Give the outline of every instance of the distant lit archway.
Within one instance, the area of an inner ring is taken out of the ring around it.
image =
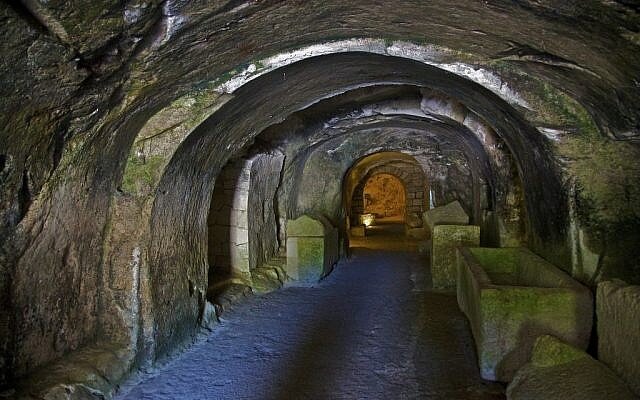
[[[412,156],[398,151],[384,151],[367,155],[355,162],[345,176],[343,191],[349,247],[365,247],[392,250],[415,250],[417,240],[422,240],[422,213],[428,208],[429,185],[423,166]]]
[[[370,177],[365,183],[362,194],[363,202],[364,214],[373,214],[377,220],[382,221],[404,223],[406,211],[406,197],[407,197],[405,184],[399,179],[393,175],[386,173],[381,173]]]

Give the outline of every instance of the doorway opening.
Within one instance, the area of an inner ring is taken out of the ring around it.
[[[347,234],[350,247],[363,247],[384,249],[413,250],[420,246],[418,242],[425,239],[422,224],[422,214],[428,207],[428,197],[429,189],[424,171],[416,159],[409,155],[398,152],[380,152],[364,157],[355,163],[345,177],[344,194]]]
[[[405,220],[406,206],[406,189],[404,183],[396,177],[387,173],[380,173],[369,178],[366,182],[364,186],[362,195],[364,204],[364,214],[373,214],[378,223],[397,224],[404,224]]]

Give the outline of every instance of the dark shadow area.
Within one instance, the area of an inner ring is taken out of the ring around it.
[[[405,230],[405,226],[403,223],[399,223],[392,221],[376,220],[376,224],[366,228],[366,235],[376,237],[393,237],[406,238]]]
[[[332,362],[337,355],[346,353],[348,345],[347,333],[343,326],[335,326],[335,321],[329,313],[321,313],[313,317],[315,323],[310,327],[309,334],[302,338],[287,358],[288,367],[284,369],[282,375],[275,377],[272,392],[265,393],[262,399],[267,400],[298,399],[326,398],[322,395],[328,390],[327,383],[332,381],[337,369]],[[318,310],[326,310],[327,304],[320,304]]]

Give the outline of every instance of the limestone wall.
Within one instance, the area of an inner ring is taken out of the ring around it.
[[[612,369],[627,383],[637,396],[640,396],[640,286],[634,286],[628,285],[621,281],[607,281],[599,284],[597,288],[596,307],[598,342],[598,358]]]
[[[3,356],[6,371],[23,374],[101,337],[100,315],[110,312],[104,271],[130,271],[105,265],[116,258],[106,257],[112,200],[132,176],[126,173],[138,132],[152,116],[175,101],[187,106],[178,119],[156,127],[152,136],[175,142],[158,171],[162,182],[151,180],[145,166],[135,178],[150,184],[153,207],[136,223],[152,233],[142,241],[152,281],[156,339],[165,353],[194,333],[198,302],[189,289],[206,285],[207,207],[218,171],[260,133],[304,108],[356,88],[407,85],[434,88],[457,98],[491,125],[514,155],[526,199],[527,239],[545,258],[569,265],[589,279],[597,273],[640,281],[638,234],[639,146],[625,140],[638,138],[637,12],[625,2],[505,2],[480,6],[475,2],[428,1],[401,5],[395,2],[249,2],[241,8],[224,2],[120,2],[95,1],[84,13],[72,2],[2,2],[3,59],[0,104],[0,259],[5,305],[11,308],[8,328],[0,330],[0,343],[12,342],[10,355]],[[351,153],[360,156],[386,146],[402,150],[411,135],[400,135]],[[441,125],[453,126],[451,119],[435,117],[419,134],[428,136]],[[224,93],[225,107],[202,102],[202,93]],[[121,236],[133,237],[140,226],[122,226]],[[567,197],[576,199],[571,221],[567,216]],[[432,135],[454,143],[460,132],[446,136],[439,131]],[[567,244],[570,221],[580,233]],[[191,112],[196,108],[207,110],[195,124]],[[566,183],[577,190],[574,196],[565,196]],[[365,32],[368,37],[351,40],[354,32]],[[121,253],[130,256],[136,246],[126,246]],[[190,126],[177,137],[175,126]],[[332,150],[346,141],[338,136]],[[349,14],[348,25],[340,18]]]
[[[217,179],[211,201],[208,220],[209,234],[209,256],[210,274],[224,273],[250,279],[248,225],[248,203],[250,184],[251,162],[245,159],[240,159],[231,162],[224,168]]]
[[[250,181],[250,188],[248,197],[249,259],[249,268],[253,270],[266,262],[278,252],[280,247],[279,232],[279,219],[277,213],[276,194],[280,180],[284,159],[283,154],[261,154],[252,158]]]

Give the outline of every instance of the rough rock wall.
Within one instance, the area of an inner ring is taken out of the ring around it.
[[[599,284],[597,288],[596,307],[596,315],[598,339],[598,358],[622,378],[636,395],[640,397],[640,286],[628,285],[621,281],[606,281]]]
[[[521,193],[522,186],[512,159],[508,155],[504,143],[491,127],[457,101],[436,91],[422,89],[418,91],[405,88],[383,88],[362,89],[316,105],[309,112],[299,113],[282,124],[273,127],[265,135],[271,139],[287,135],[291,138],[307,137],[313,146],[303,151],[304,156],[292,153],[290,159],[304,163],[306,159],[325,158],[330,165],[338,153],[361,152],[360,145],[373,152],[396,148],[414,153],[437,186],[432,192],[435,203],[445,204],[448,198],[460,198],[474,221],[484,222],[483,231],[488,233],[482,243],[497,245],[519,245],[524,237],[524,216],[520,211],[524,204],[522,196],[512,196],[512,192]],[[321,186],[326,194],[303,191],[299,198],[302,204],[315,204],[314,212],[337,216],[340,198],[334,191],[338,179]],[[287,175],[292,181],[293,195],[284,195],[289,211],[297,208],[296,182],[301,182],[303,168],[287,167]],[[431,116],[450,121],[446,129],[436,128],[429,123],[407,122],[420,115]],[[310,179],[304,178],[307,185],[326,178],[309,167]],[[322,113],[327,107],[334,107],[339,113]],[[367,141],[352,139],[362,134],[368,134]],[[318,115],[323,119],[321,125],[314,122]],[[300,128],[301,121],[307,122],[307,128]],[[388,134],[391,140],[384,139],[383,134]],[[290,138],[285,145],[292,148]],[[325,171],[324,162],[318,171]],[[345,192],[354,190],[350,185]],[[448,169],[456,169],[450,175]]]
[[[278,253],[281,245],[279,239],[280,222],[277,212],[276,195],[281,178],[281,173],[284,161],[284,154],[262,154],[253,157],[248,205],[249,215],[249,264],[251,269],[255,269],[269,260]]]
[[[301,191],[297,198],[299,210],[309,213],[323,213],[338,225],[344,223],[340,219],[344,200],[343,189],[348,197],[348,192],[355,193],[361,190],[361,184],[351,189],[347,186],[343,187],[343,180],[356,161],[372,149],[384,151],[394,150],[413,154],[418,160],[411,168],[412,173],[398,173],[408,180],[413,180],[422,193],[429,183],[444,181],[447,186],[437,193],[437,204],[444,204],[446,196],[462,200],[469,212],[473,210],[473,186],[469,169],[465,164],[466,156],[460,152],[453,154],[439,151],[437,145],[430,143],[428,139],[419,137],[409,139],[400,135],[384,131],[385,136],[378,132],[352,136],[336,142],[330,142],[319,148],[308,157],[298,184],[302,187],[315,187],[316,191]],[[376,173],[385,171],[398,174],[396,164],[402,165],[402,162],[391,163],[387,170],[384,165],[370,171]],[[426,207],[427,197],[423,195],[423,199],[412,199],[416,209]],[[450,177],[464,176],[463,180],[446,179]],[[365,170],[363,175],[364,181],[369,175]],[[358,208],[358,203],[352,205]],[[422,177],[416,179],[417,174]],[[363,183],[362,179],[358,182]]]
[[[153,358],[154,345],[152,339],[153,320],[149,276],[148,250],[146,245],[149,235],[147,222],[151,208],[149,198],[140,192],[130,193],[116,192],[113,197],[109,222],[107,226],[104,249],[102,277],[104,285],[101,295],[103,300],[103,309],[100,313],[98,338],[102,342],[125,349],[128,364],[124,368],[148,364]]]
[[[479,182],[474,182],[474,178],[470,170],[464,165],[453,166],[451,162],[445,163],[433,163],[432,172],[430,176],[431,187],[433,191],[433,201],[435,206],[445,205],[455,201],[459,201],[471,219],[471,224],[479,224],[482,217],[477,210],[480,206],[480,195],[476,200],[476,194],[481,190]],[[486,198],[486,192],[484,197]]]
[[[103,40],[94,40],[104,26],[94,25],[89,38],[79,41],[74,36],[63,39],[51,27],[56,24],[56,17],[42,13],[35,15],[18,2],[0,4],[3,34],[15,39],[3,41],[2,82],[1,144],[6,175],[0,201],[2,205],[0,234],[1,258],[12,278],[13,307],[9,332],[12,349],[4,362],[13,377],[21,376],[39,366],[97,339],[100,325],[102,273],[101,258],[110,192],[114,187],[131,138],[101,136],[96,132],[114,130],[113,120],[105,118],[111,101],[118,102],[119,95],[112,97],[124,79],[122,75],[111,75],[131,53],[126,44],[131,35],[141,34],[150,27],[154,15],[143,13],[135,24],[124,27],[112,45],[123,44],[121,55],[110,60],[111,70],[97,68],[108,63],[101,57]],[[116,125],[132,132],[140,130],[142,120],[129,115],[122,117]],[[102,16],[92,14],[98,21]]]
[[[313,60],[302,61],[277,72],[276,77],[286,76],[287,87],[283,87],[280,79],[254,79],[237,90],[234,97],[195,130],[182,144],[162,179],[159,190],[167,194],[156,199],[157,212],[152,218],[152,230],[166,231],[168,235],[153,243],[154,262],[159,270],[154,280],[156,297],[157,323],[156,338],[161,354],[174,347],[175,343],[193,335],[193,330],[178,321],[197,317],[197,305],[180,293],[187,293],[187,284],[172,288],[178,282],[184,282],[184,276],[199,276],[202,266],[199,259],[202,250],[198,245],[202,240],[202,214],[193,205],[207,201],[202,198],[209,195],[211,178],[219,168],[221,160],[213,155],[227,154],[228,146],[242,146],[251,140],[251,136],[242,136],[247,132],[257,133],[291,113],[309,104],[309,98],[324,98],[336,93],[342,93],[344,87],[353,87],[366,82],[388,83],[391,79],[399,84],[426,80],[425,85],[434,85],[444,90],[447,85],[454,84],[464,98],[465,93],[479,113],[492,115],[498,130],[512,130],[517,133],[505,137],[517,156],[517,163],[528,166],[535,164],[536,168],[522,168],[522,175],[528,179],[527,195],[533,196],[527,204],[539,217],[531,227],[543,238],[555,231],[560,218],[542,218],[539,209],[562,198],[548,153],[544,149],[544,141],[532,127],[507,105],[485,90],[475,87],[456,86],[452,81],[459,79],[450,75],[440,75],[436,69],[425,68],[423,64],[407,64],[393,57],[381,57],[359,54],[322,57],[322,69],[331,68],[342,73],[326,81],[309,80],[307,75],[320,65]],[[274,110],[262,96],[282,99],[278,111],[279,117],[273,115]],[[358,66],[372,58],[382,64],[373,63],[363,72]],[[179,264],[172,253],[177,247],[182,256]],[[560,216],[564,210],[544,208],[548,217],[550,210]],[[521,149],[534,147],[541,151],[527,153]],[[190,252],[186,252],[180,243],[189,243]],[[536,190],[544,182],[548,183],[545,191]],[[393,72],[399,69],[405,72],[401,77]],[[483,163],[474,158],[469,162],[478,162],[480,171]],[[450,125],[431,120],[433,125]],[[172,303],[171,311],[166,305],[167,300]],[[183,198],[189,199],[188,203],[182,203]],[[322,78],[322,73],[312,74]],[[448,139],[456,140],[452,134]],[[191,182],[202,182],[192,186]],[[200,281],[193,281],[197,287]],[[205,152],[200,149],[212,149]]]

